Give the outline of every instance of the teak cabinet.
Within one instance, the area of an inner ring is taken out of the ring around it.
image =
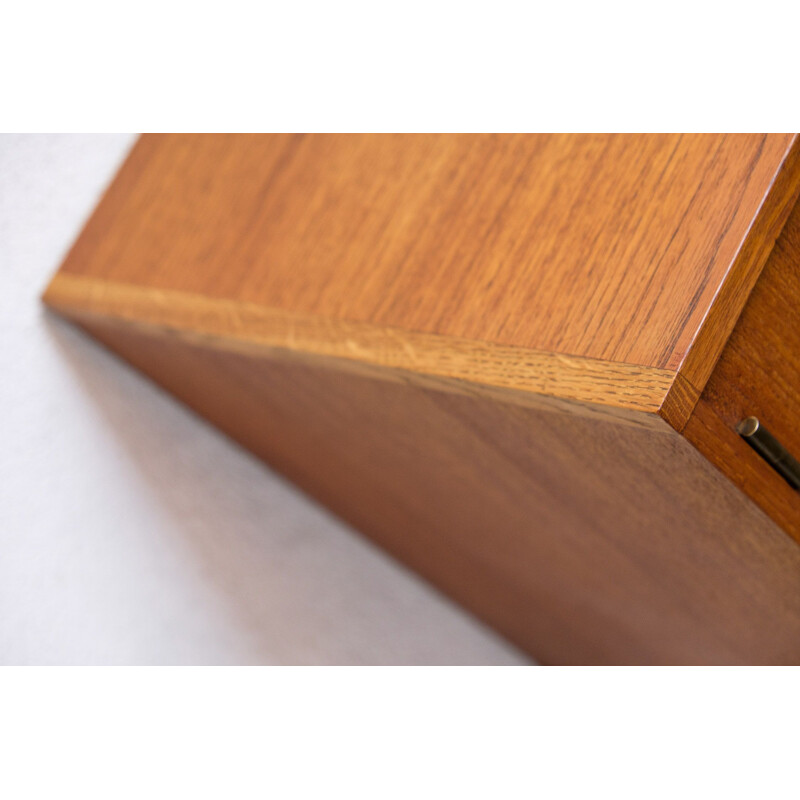
[[[735,429],[743,419],[754,415],[789,452],[800,456],[800,204],[800,146],[793,135],[146,135],[140,139],[48,288],[44,300],[518,644],[546,663],[800,663],[800,494]]]

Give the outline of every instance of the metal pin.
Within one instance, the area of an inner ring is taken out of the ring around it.
[[[757,418],[751,416],[741,421],[737,426],[736,430],[755,451],[760,455],[795,489],[800,488],[800,464],[772,434],[761,424]]]

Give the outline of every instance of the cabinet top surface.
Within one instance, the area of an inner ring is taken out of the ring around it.
[[[789,203],[794,179],[774,183],[795,141],[790,134],[543,135],[212,134],[142,136],[63,266],[66,273],[165,290],[176,290],[355,322],[669,369],[680,367],[723,284],[733,279],[744,249],[771,248],[772,240],[753,223]]]

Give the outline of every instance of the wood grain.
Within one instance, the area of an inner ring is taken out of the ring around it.
[[[387,328],[265,308],[261,306],[167,290],[156,290],[60,273],[55,276],[44,295],[45,302],[54,309],[78,319],[95,318],[124,321],[223,350],[275,357],[274,350],[283,350],[296,356],[319,356],[336,359],[340,368],[346,361],[378,369],[364,370],[375,377],[390,379],[397,370],[403,371],[404,380],[430,383],[431,376],[470,382],[473,392],[495,388],[515,390],[517,402],[530,403],[533,398],[519,397],[519,393],[566,399],[604,407],[603,413],[623,419],[638,419],[635,415],[621,413],[627,410],[648,412],[651,417],[660,407],[675,377],[671,371],[533,351],[526,349]],[[639,424],[657,425],[657,421],[638,415]]]
[[[379,135],[143,136],[64,264],[64,272],[158,289],[181,291],[321,317],[677,371],[725,282],[741,273],[740,289],[725,295],[723,320],[711,327],[703,347],[718,354],[770,245],[791,205],[800,179],[792,135]]]
[[[732,267],[721,286],[679,369],[679,376],[673,385],[661,411],[663,417],[671,422],[676,429],[682,431],[718,361],[747,299],[750,295],[773,248],[786,223],[788,212],[796,207],[800,186],[796,178],[800,159],[800,148],[795,147],[789,155],[739,252]]]
[[[800,434],[794,415],[800,403],[800,208],[786,221],[800,191],[800,146],[794,135],[515,135],[145,136],[139,141],[45,294],[45,300],[345,518],[542,660],[561,663],[800,663],[800,546],[800,494],[793,492],[734,432],[741,417],[754,414],[798,454]]]
[[[683,433],[700,451],[788,532],[800,542],[800,492],[794,490],[738,436],[734,428],[744,418],[755,415],[793,453],[800,456],[800,426],[797,419],[800,406],[800,208],[798,204],[784,228],[687,426]]]
[[[513,405],[411,385],[399,385],[331,369],[216,350],[140,330],[126,323],[90,322],[88,330],[197,411],[545,663],[800,663],[800,548],[681,437],[665,425],[661,432]]]

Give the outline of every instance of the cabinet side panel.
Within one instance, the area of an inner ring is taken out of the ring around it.
[[[736,426],[744,417],[755,416],[796,458],[800,458],[800,312],[800,207],[799,203],[793,211],[732,334],[684,434],[690,441],[777,522],[800,542],[800,492],[796,491],[737,435]]]
[[[89,331],[190,406],[511,639],[547,663],[797,663],[800,659],[800,549],[678,434],[637,428],[407,385],[301,364],[209,350],[162,336],[150,336],[112,324],[91,323]]]

